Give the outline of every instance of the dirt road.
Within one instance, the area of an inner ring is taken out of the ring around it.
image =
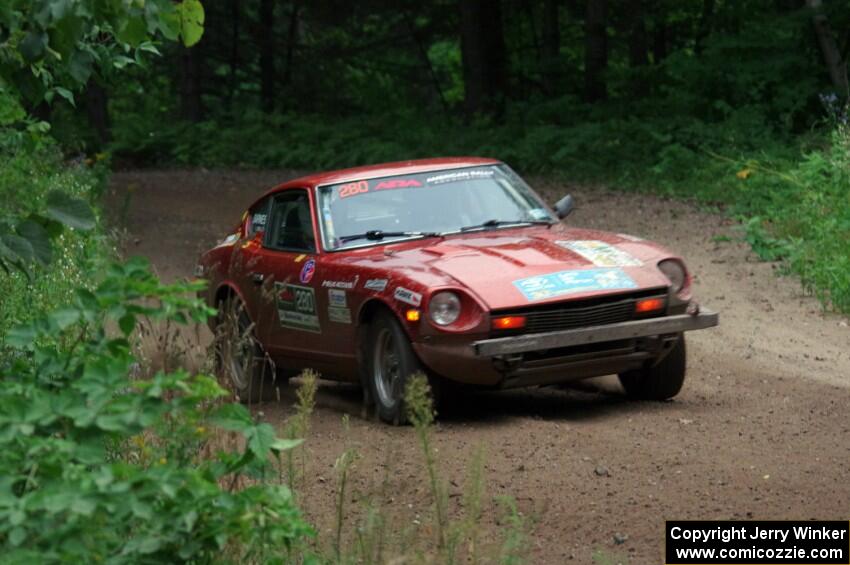
[[[569,222],[658,240],[685,257],[696,276],[696,293],[702,303],[721,312],[721,327],[689,335],[689,374],[682,394],[670,403],[634,403],[625,401],[614,378],[602,378],[579,390],[541,389],[469,396],[462,411],[446,415],[436,427],[435,442],[443,475],[449,482],[451,510],[457,513],[470,460],[477,445],[486,449],[487,501],[498,495],[513,495],[528,523],[530,563],[591,563],[599,551],[613,563],[662,564],[664,519],[848,519],[850,495],[850,332],[846,318],[821,314],[817,302],[803,293],[796,279],[775,277],[773,264],[756,262],[729,221],[677,201],[541,182],[532,183],[550,198],[570,190],[580,206]],[[114,174],[112,211],[128,230],[128,252],[148,256],[160,274],[169,279],[190,274],[198,251],[217,240],[238,221],[242,209],[263,189],[291,176],[286,172],[139,172]],[[349,484],[356,505],[378,492],[385,477],[397,528],[415,531],[431,510],[422,459],[411,428],[392,428],[361,417],[359,393],[354,387],[322,384],[308,442],[310,456],[301,500],[323,536],[330,537],[336,500],[334,462],[345,448],[345,436],[361,455]],[[288,402],[260,406],[267,420],[280,423],[291,410]],[[495,531],[498,518],[494,503],[485,503],[485,523]],[[344,413],[352,416],[347,436],[342,421]],[[351,536],[355,524],[349,519],[345,530]]]

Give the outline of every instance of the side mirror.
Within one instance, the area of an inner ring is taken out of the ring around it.
[[[574,206],[574,200],[572,196],[568,194],[561,199],[554,205],[554,209],[559,219],[563,219],[567,217],[573,210]]]

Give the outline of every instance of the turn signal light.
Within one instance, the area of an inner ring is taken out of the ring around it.
[[[664,309],[665,303],[664,299],[660,298],[645,298],[647,299],[638,300],[635,304],[635,313],[638,314],[653,312]]]
[[[420,310],[416,309],[408,309],[405,315],[407,322],[417,322],[420,320],[421,314]]]
[[[503,317],[492,318],[491,325],[492,329],[497,330],[504,330],[519,329],[525,327],[526,323],[526,316],[503,316]]]

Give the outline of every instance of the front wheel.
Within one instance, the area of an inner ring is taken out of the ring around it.
[[[368,366],[367,385],[380,420],[397,425],[407,422],[404,394],[407,384],[412,375],[423,372],[423,368],[415,354],[408,338],[400,324],[392,314],[382,311],[376,315],[371,324],[366,349]]]
[[[627,395],[636,399],[661,401],[672,398],[679,393],[683,385],[686,373],[686,348],[684,335],[680,335],[676,343],[666,356],[654,366],[621,373],[619,379]]]

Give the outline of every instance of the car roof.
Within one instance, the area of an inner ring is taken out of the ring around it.
[[[450,157],[402,161],[386,163],[322,172],[297,178],[278,185],[265,193],[261,199],[272,193],[289,188],[312,188],[316,186],[338,183],[348,181],[418,173],[475,166],[500,164],[501,162],[495,159],[475,157]]]

